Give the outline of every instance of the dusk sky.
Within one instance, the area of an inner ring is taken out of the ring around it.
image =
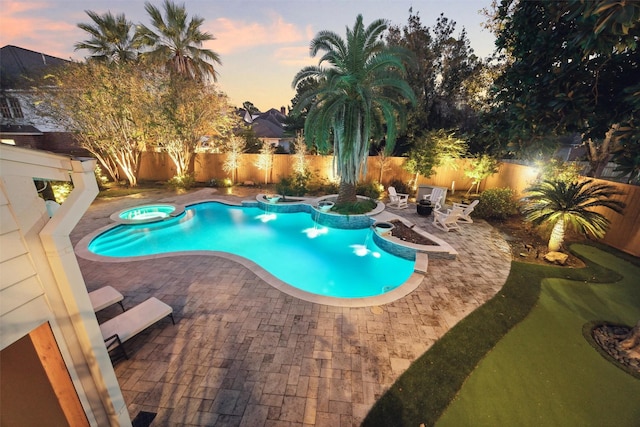
[[[345,27],[352,27],[358,14],[362,14],[366,25],[378,18],[385,18],[393,25],[406,25],[410,8],[418,13],[424,25],[433,27],[440,12],[456,23],[456,36],[464,26],[476,55],[484,58],[493,51],[493,36],[480,25],[485,19],[478,11],[484,7],[488,7],[491,0],[416,0],[412,1],[338,0],[272,0],[268,1],[214,0],[176,0],[177,4],[185,4],[189,16],[197,15],[205,19],[202,29],[217,38],[204,46],[220,54],[223,66],[218,66],[220,89],[230,97],[233,104],[239,106],[245,101],[251,101],[262,111],[289,105],[295,92],[291,87],[292,78],[304,65],[317,64],[318,58],[309,57],[309,42],[320,30],[332,30],[345,38]],[[128,20],[151,26],[142,0],[0,0],[0,46],[13,45],[66,59],[81,60],[87,55],[87,51],[74,51],[73,44],[88,39],[88,34],[77,27],[78,23],[93,23],[84,11],[91,10],[101,14],[110,10],[113,14],[124,13]],[[162,1],[151,1],[162,10]]]

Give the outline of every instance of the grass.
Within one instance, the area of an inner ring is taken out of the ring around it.
[[[619,281],[623,276],[589,260],[594,258],[608,264],[617,258],[593,249],[578,251],[577,256],[590,256],[584,269],[566,269],[513,262],[510,274],[502,290],[491,300],[479,308],[453,328],[428,351],[417,360],[376,403],[364,421],[362,426],[380,426],[435,425],[475,369],[482,360],[497,351],[510,330],[530,315],[540,317],[535,307],[541,292],[541,286],[547,287],[547,282],[575,283],[582,286],[573,286],[572,299],[586,292],[589,302],[582,309],[594,315],[609,314],[606,304],[614,295],[593,295],[593,287],[603,286],[596,284]],[[537,366],[553,365],[558,357],[573,357],[573,352],[554,354],[552,360],[546,359],[540,349],[546,344],[545,338],[560,345],[568,332],[566,328],[554,328],[557,323],[568,323],[571,314],[567,314],[554,322],[544,316],[539,320],[543,323],[528,329],[522,338],[526,342],[533,332],[539,332],[544,337],[528,347],[518,342],[535,363],[516,368],[511,365],[494,367],[500,375],[493,373],[493,377],[500,377],[513,384],[528,370],[535,380]],[[504,385],[500,384],[485,391],[480,387],[469,401],[483,402],[483,408],[490,407],[499,412],[508,412],[515,416],[504,422],[490,421],[489,425],[522,425],[522,413],[508,408],[527,406],[526,400],[511,398],[508,391],[499,405],[490,406],[493,402],[492,393]],[[476,425],[480,423],[477,417],[478,404],[458,410],[452,406],[448,414],[452,418],[442,420],[443,425]],[[577,328],[578,339],[584,341],[578,352],[590,353],[595,359],[601,358],[594,363],[607,374],[615,371],[625,375],[622,371],[610,365],[586,343],[581,334],[581,320],[573,320],[580,324]],[[580,388],[583,384],[570,382],[555,389],[552,382],[545,392],[553,391],[548,397],[552,399],[559,393],[580,396]],[[555,422],[535,425],[569,425],[562,422],[563,418],[555,418]],[[628,291],[627,287],[616,291],[616,298]],[[588,305],[596,301],[603,302],[595,308]],[[531,390],[528,384],[518,383],[523,388]],[[547,297],[541,297],[539,301],[543,304]],[[624,280],[633,280],[634,276],[630,275]],[[509,359],[508,347],[504,358]],[[627,276],[630,271],[621,270]],[[535,359],[539,353],[542,359]],[[456,418],[449,414],[459,414]]]

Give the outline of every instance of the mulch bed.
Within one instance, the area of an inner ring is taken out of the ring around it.
[[[436,244],[429,239],[413,230],[412,227],[407,226],[402,222],[398,220],[389,221],[395,226],[391,232],[392,236],[404,241],[411,243],[423,245],[432,245]]]
[[[502,236],[509,245],[511,249],[512,258],[514,261],[544,265],[551,265],[551,263],[545,260],[544,256],[548,251],[548,236],[543,237],[539,231],[529,223],[525,222],[520,215],[516,215],[503,220],[487,220],[491,225],[500,232]],[[585,266],[584,262],[569,251],[563,248],[562,252],[568,254],[568,258],[563,267],[576,268],[580,268]],[[571,243],[584,241],[584,238],[573,233],[568,232],[565,237],[564,248],[567,248]]]

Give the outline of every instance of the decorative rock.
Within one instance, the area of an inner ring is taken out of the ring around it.
[[[566,262],[568,258],[568,254],[561,253],[561,252],[552,251],[547,253],[544,257],[546,261],[560,265],[564,265]]]

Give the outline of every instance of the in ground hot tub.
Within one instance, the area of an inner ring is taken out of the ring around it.
[[[116,222],[127,224],[140,224],[161,221],[168,218],[177,216],[184,213],[184,206],[180,206],[171,204],[153,204],[151,205],[144,205],[126,209],[112,214],[110,218]]]

